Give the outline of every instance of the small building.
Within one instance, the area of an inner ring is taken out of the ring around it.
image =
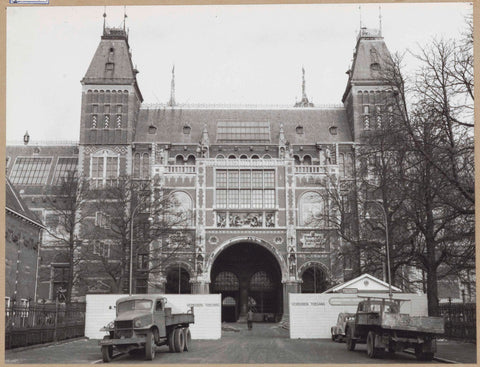
[[[356,278],[350,280],[342,284],[337,285],[326,290],[324,293],[362,294],[383,293],[389,293],[389,284],[369,274],[363,274]],[[401,289],[391,285],[392,293],[402,293]]]
[[[37,217],[26,205],[9,180],[7,178],[6,183],[5,253],[6,262],[5,279],[5,303],[6,307],[16,304],[17,305],[28,306],[29,302],[36,302],[36,287],[38,263],[42,229],[45,228],[42,223]]]

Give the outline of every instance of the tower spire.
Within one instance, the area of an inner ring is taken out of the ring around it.
[[[306,100],[307,99],[306,95],[305,84],[305,70],[302,64],[302,100]]]
[[[106,24],[106,19],[107,15],[106,10],[106,4],[104,7],[103,19],[104,17],[103,24],[103,33],[105,36]]]
[[[124,17],[123,26],[123,30],[126,31],[126,22],[127,16],[126,9],[126,5],[124,5]]]
[[[175,65],[173,65],[172,70],[171,89],[171,94],[170,99],[168,105],[172,107],[176,105],[175,96]]]
[[[309,101],[307,96],[306,93],[306,86],[305,73],[305,69],[303,65],[302,66],[302,96],[300,101],[298,103],[296,100],[294,107],[312,107],[315,105]]]
[[[380,36],[382,36],[382,19],[381,6],[379,6],[379,28]]]
[[[360,4],[358,8],[359,10],[359,17],[360,31],[362,27],[362,17],[361,6]]]

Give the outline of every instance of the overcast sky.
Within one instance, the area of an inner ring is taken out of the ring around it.
[[[171,65],[175,64],[176,82],[176,98],[178,103],[272,104],[293,105],[301,96],[301,67],[306,67],[307,95],[316,104],[339,104],[347,81],[346,71],[350,65],[360,22],[358,4],[343,5],[272,5],[236,6],[170,6],[140,7],[127,6],[129,38],[134,63],[140,72],[137,78],[146,103],[166,103],[170,96]],[[103,7],[40,7],[9,7],[7,13],[7,141],[21,140],[27,129],[31,137],[31,142],[46,140],[79,140],[81,89],[80,83],[99,43],[103,24]],[[469,3],[431,4],[382,4],[383,36],[391,52],[415,49],[435,37],[459,37],[464,29],[464,17],[472,11]],[[363,26],[378,29],[378,4],[367,4],[360,7]],[[123,7],[107,7],[107,25],[120,27],[123,20]]]

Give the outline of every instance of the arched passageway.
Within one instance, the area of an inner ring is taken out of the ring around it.
[[[305,269],[305,270],[302,274],[302,280],[301,293],[322,293],[327,289],[328,285],[327,275],[321,267],[316,265],[313,265]]]
[[[165,294],[191,294],[190,276],[187,270],[186,270],[181,266],[172,266],[167,270],[165,290]]]
[[[222,321],[236,321],[240,318],[244,318],[249,308],[253,309],[256,321],[277,321],[281,319],[283,311],[283,292],[281,280],[281,271],[278,262],[270,251],[258,244],[246,242],[241,242],[228,247],[219,254],[212,265],[211,276],[211,293],[222,293]]]

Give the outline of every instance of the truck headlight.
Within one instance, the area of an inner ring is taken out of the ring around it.
[[[141,320],[135,320],[134,325],[136,328],[141,327],[142,325]]]

